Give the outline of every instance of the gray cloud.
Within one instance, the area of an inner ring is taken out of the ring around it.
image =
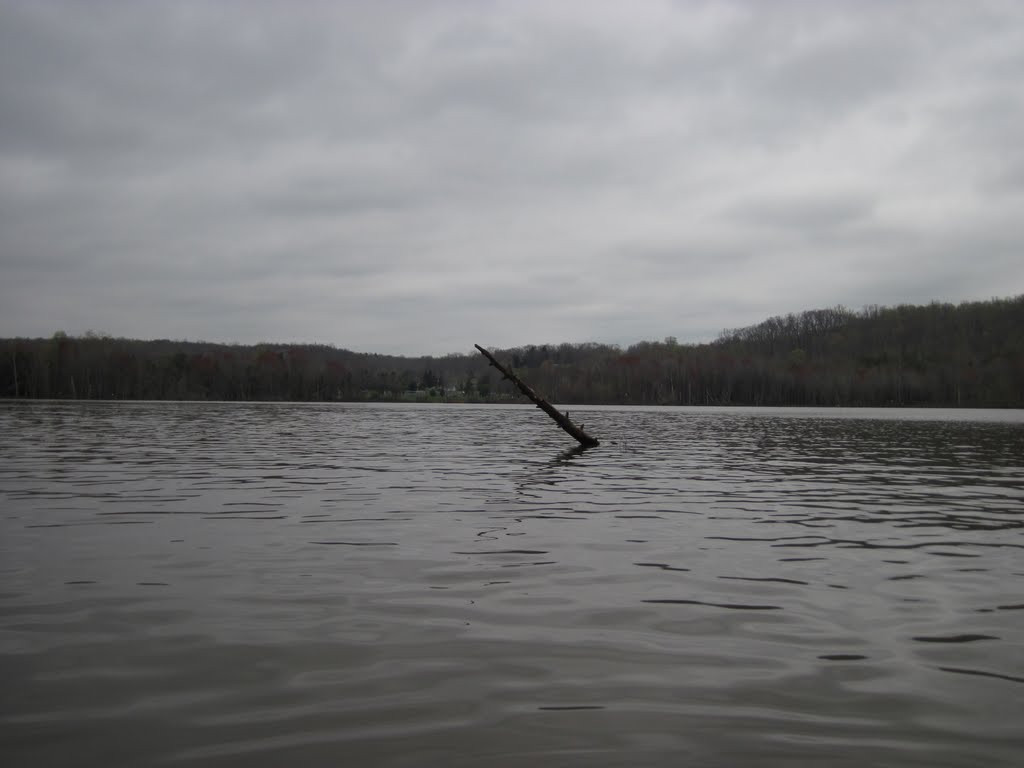
[[[414,354],[469,350],[474,341],[493,345],[595,340],[623,343],[669,335],[693,342],[773,314],[824,306],[982,298],[1024,292],[1024,259],[1020,258],[1024,115],[1024,10],[1016,2],[673,2],[613,3],[309,2],[0,2],[0,335],[28,335],[94,329],[122,335],[235,341],[304,340],[375,351]]]

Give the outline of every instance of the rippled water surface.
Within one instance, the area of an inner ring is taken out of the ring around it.
[[[603,445],[582,452],[541,413],[531,407],[155,403],[19,403],[0,404],[0,749],[4,765],[450,766],[830,765],[1007,766],[1024,764],[1024,424],[1023,412],[700,409],[572,409]]]

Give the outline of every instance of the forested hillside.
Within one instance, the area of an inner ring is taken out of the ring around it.
[[[671,337],[659,342],[643,342],[627,348],[594,343],[529,346],[495,351],[539,391],[560,403],[911,406],[981,406],[1024,407],[1024,295],[1013,298],[955,305],[935,303],[926,306],[872,307],[856,312],[839,307],[773,318],[754,326],[723,332],[715,342],[697,345],[679,344]],[[411,358],[360,353],[318,345],[229,345],[198,342],[129,340],[90,334],[75,338],[59,332],[49,339],[0,339],[0,395],[7,397],[119,399],[515,401],[515,391],[477,354]]]

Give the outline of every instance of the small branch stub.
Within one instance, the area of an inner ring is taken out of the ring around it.
[[[503,376],[514,384],[521,392],[554,420],[558,426],[578,441],[583,447],[598,446],[600,441],[586,433],[583,429],[572,422],[567,415],[560,412],[545,399],[538,394],[510,370],[497,361],[493,355],[480,345],[475,344],[476,349],[488,359],[490,365],[496,368]]]

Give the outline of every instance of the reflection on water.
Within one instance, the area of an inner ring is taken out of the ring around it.
[[[583,451],[530,407],[147,403],[7,403],[0,406],[0,673],[0,748],[7,764],[454,765],[1018,765],[1024,744],[1019,725],[1024,696],[1024,415],[1020,412],[593,408],[583,418],[603,445]]]

